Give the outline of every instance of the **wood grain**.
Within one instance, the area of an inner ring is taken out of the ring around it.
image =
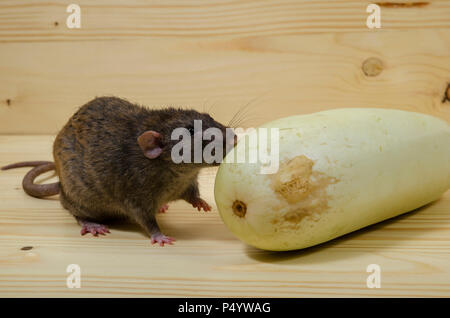
[[[450,120],[450,102],[443,99],[447,85],[450,81],[450,1],[430,1],[424,6],[382,7],[382,29],[370,30],[365,26],[367,2],[361,1],[117,1],[78,1],[82,9],[82,29],[67,29],[65,25],[67,3],[63,1],[1,1],[0,9],[0,134],[55,134],[77,108],[95,96],[117,95],[154,108],[169,105],[209,109],[218,120],[226,123],[244,104],[251,103],[242,126],[254,126],[278,117],[343,107],[379,107],[405,109],[431,114]],[[373,77],[366,76],[362,70],[363,61],[374,56],[383,62],[382,73]]]
[[[60,0],[50,2],[39,0],[3,0],[0,6],[0,16],[3,23],[0,26],[0,42],[48,41],[93,41],[101,39],[111,39],[153,37],[231,37],[290,35],[337,32],[361,32],[368,31],[365,24],[368,14],[366,8],[371,1],[349,0],[301,1],[281,0],[247,0],[233,1],[215,0],[199,1],[185,0],[153,1],[131,0],[124,1],[118,0],[99,1],[81,0],[75,2],[81,7],[82,17],[82,28],[73,32],[65,27],[67,17],[66,8],[69,2]],[[450,3],[446,0],[436,0],[420,2],[424,5],[400,5],[416,2],[415,1],[392,1],[395,5],[389,6],[390,1],[382,2],[382,26],[388,29],[411,29],[422,30],[428,28],[450,28],[448,14]]]
[[[95,96],[117,95],[153,108],[171,105],[210,110],[215,118],[226,123],[243,105],[250,105],[240,126],[253,126],[279,117],[341,107],[379,107],[411,110],[435,115],[450,121],[450,101],[443,97],[450,81],[450,0],[425,1],[423,5],[409,5],[412,1],[385,1],[381,11],[382,29],[370,30],[365,26],[367,1],[349,0],[294,1],[290,0],[219,0],[109,1],[85,0],[76,1],[82,8],[82,29],[70,30],[65,26],[67,1],[3,0],[0,4],[0,135],[0,165],[30,159],[51,159],[51,144],[57,132],[77,108]],[[215,207],[211,213],[200,213],[183,202],[172,203],[167,214],[158,216],[163,231],[177,239],[175,246],[155,247],[137,226],[130,224],[112,226],[112,234],[102,238],[80,237],[78,225],[56,198],[41,200],[26,196],[20,185],[26,169],[0,171],[0,296],[45,296],[72,297],[112,296],[267,296],[297,297],[302,296],[388,296],[450,297],[450,190],[438,201],[418,210],[309,249],[284,253],[266,252],[249,247],[235,238],[223,224]],[[82,289],[67,289],[66,266],[73,263],[81,265]],[[370,263],[380,264],[382,272],[382,289],[368,289],[366,268]],[[215,169],[202,172],[200,183],[203,196],[212,204]],[[365,76],[361,65],[370,58],[379,58],[383,69],[375,76]],[[52,180],[51,174],[40,180]]]
[[[163,247],[153,246],[138,227],[131,225],[113,225],[109,236],[98,238],[80,235],[77,223],[60,205],[56,198],[41,200],[26,196],[19,185],[26,169],[0,171],[0,296],[47,296],[70,297],[121,296],[127,297],[162,296],[223,296],[227,297],[256,296],[306,297],[317,296],[360,297],[383,296],[450,297],[450,214],[450,190],[439,200],[418,210],[350,234],[319,246],[303,250],[284,253],[267,252],[248,247],[233,236],[222,222],[215,207],[211,213],[200,213],[183,202],[172,203],[167,213],[158,217],[163,231],[177,239],[175,246]],[[51,159],[51,144],[54,136],[11,136],[0,136],[0,166],[14,161],[28,159]],[[206,200],[212,204],[215,169],[207,169],[200,176],[201,192]],[[366,288],[366,267],[373,263],[381,266],[381,289]],[[66,288],[66,267],[70,264],[81,265],[81,289]],[[28,250],[20,250],[26,246],[34,247]]]

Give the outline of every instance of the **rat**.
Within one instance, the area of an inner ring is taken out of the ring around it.
[[[90,233],[95,236],[110,233],[106,222],[117,219],[128,219],[140,225],[150,237],[152,244],[157,243],[162,246],[173,243],[175,239],[162,234],[155,217],[156,213],[167,211],[169,202],[181,199],[186,201],[199,210],[210,211],[212,207],[200,197],[197,177],[201,168],[220,164],[220,162],[207,163],[203,160],[199,163],[174,163],[171,157],[172,148],[179,140],[171,140],[171,133],[176,128],[185,127],[193,140],[194,136],[194,120],[201,120],[203,130],[212,127],[220,129],[223,135],[229,137],[230,133],[227,127],[214,120],[209,114],[190,109],[173,108],[149,109],[117,97],[97,97],[84,105],[73,115],[57,135],[53,145],[54,162],[48,161],[34,161],[20,162],[3,167],[2,170],[28,166],[35,167],[25,175],[22,183],[24,191],[31,196],[40,198],[58,194],[62,206],[70,212],[82,227],[81,234]],[[34,180],[38,175],[54,169],[60,182],[48,184],[35,184]],[[228,150],[236,144],[238,137],[231,131],[231,137],[218,140]],[[206,142],[202,141],[202,151]]]

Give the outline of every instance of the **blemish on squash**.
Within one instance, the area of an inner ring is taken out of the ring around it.
[[[442,103],[445,103],[446,101],[450,101],[450,83],[448,83],[447,87],[446,87],[442,101]]]
[[[291,211],[285,214],[283,218],[284,220],[284,221],[292,223],[300,223],[300,222],[304,217],[308,215],[307,211],[304,209],[298,209],[300,210]]]
[[[329,196],[326,191],[327,187],[331,184],[338,182],[338,179],[328,176],[320,171],[313,171],[314,161],[303,155],[301,155],[280,164],[279,172],[271,176],[271,186],[275,193],[282,199],[288,202],[292,209],[283,214],[282,218],[273,219],[271,224],[277,224],[280,226],[290,228],[297,227],[304,217],[315,215],[314,221],[317,221],[321,212],[322,213],[329,208],[328,204]]]
[[[289,203],[295,203],[301,200],[311,192],[312,185],[310,180],[312,173],[313,161],[303,155],[291,159],[293,160],[281,164],[279,170],[272,178],[272,187],[276,193],[282,196]]]
[[[235,215],[236,215],[239,217],[243,217],[246,215],[247,207],[245,203],[239,200],[235,200],[233,203],[232,208],[233,211]]]

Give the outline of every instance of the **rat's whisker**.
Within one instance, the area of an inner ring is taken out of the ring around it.
[[[249,115],[251,110],[249,106],[250,105],[247,105],[241,109],[236,115],[232,123],[233,126],[237,126],[238,124],[239,123]]]
[[[206,112],[206,106],[208,99],[209,98],[204,98],[202,104],[202,112]]]
[[[236,121],[239,122],[241,122],[251,114],[250,112],[251,110],[252,109],[248,108],[244,110],[237,119]]]
[[[258,96],[257,96],[251,99],[243,106],[239,109],[231,119],[229,123],[229,126],[234,125],[237,118],[246,116],[248,111],[249,111],[251,106],[254,106],[253,103],[262,97],[262,95]]]
[[[248,117],[236,123],[233,127],[234,128],[238,128],[238,126],[242,128],[249,128],[243,126],[247,126],[248,123],[254,121],[262,121],[260,120],[266,121],[266,118],[265,118],[261,116],[251,116],[253,117]]]
[[[246,102],[248,103],[246,104],[239,109],[238,110],[235,114],[231,119],[229,123],[229,126],[233,125],[236,120],[238,120],[242,113],[245,109],[245,108],[249,107],[250,102]]]
[[[229,125],[232,125],[233,123],[233,121],[235,121],[245,109],[245,108],[249,107],[250,103],[255,99],[253,99],[249,101],[240,108],[238,110],[231,119],[229,123]]]
[[[210,107],[207,112],[210,113],[212,112],[213,108],[217,105],[218,101],[217,100],[214,102],[213,103]]]
[[[234,120],[237,115],[237,111],[230,120],[227,125],[228,127],[232,127],[230,126],[232,125]]]

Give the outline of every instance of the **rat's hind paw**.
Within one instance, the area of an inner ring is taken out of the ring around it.
[[[168,204],[164,204],[159,210],[159,213],[164,213],[168,210],[169,206]]]
[[[201,211],[202,208],[205,212],[210,211],[211,211],[211,207],[207,202],[200,198],[196,198],[191,202],[193,207],[198,209],[198,211]]]
[[[105,235],[110,232],[107,226],[100,224],[86,221],[80,220],[80,224],[82,227],[81,231],[81,235],[85,235],[86,233],[90,233],[94,236],[98,236],[98,234]]]
[[[174,238],[163,235],[165,234],[159,233],[157,234],[151,235],[151,242],[152,244],[157,243],[161,246],[164,246],[165,243],[168,244],[172,245],[175,240]]]

